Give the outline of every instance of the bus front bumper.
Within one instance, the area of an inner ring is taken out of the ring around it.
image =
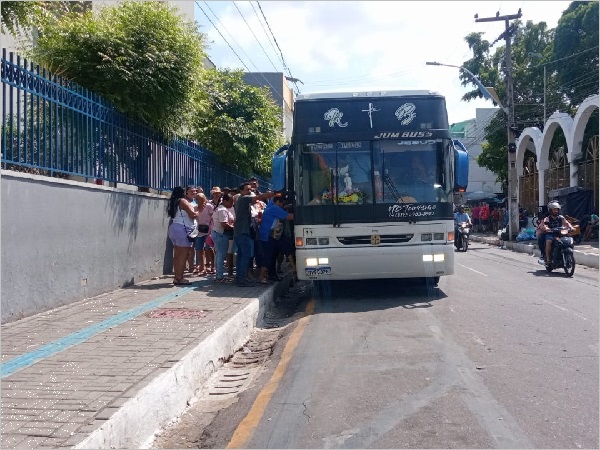
[[[304,280],[340,280],[363,279],[405,278],[438,277],[454,274],[454,247],[451,242],[447,244],[382,247],[332,248],[318,248],[313,249],[301,248],[296,248],[296,262],[298,278]]]

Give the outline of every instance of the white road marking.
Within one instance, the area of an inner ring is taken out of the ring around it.
[[[488,277],[488,275],[478,271],[472,268],[465,266],[461,264],[457,264],[460,266],[467,269],[472,271],[485,277]]]
[[[568,309],[557,305],[551,302],[544,299],[542,301],[547,304],[561,310],[569,313],[572,314],[578,318],[583,320],[585,321],[589,320],[587,318],[579,314]]]

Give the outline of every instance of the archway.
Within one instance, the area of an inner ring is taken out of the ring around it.
[[[599,169],[599,153],[600,141],[599,136],[597,134],[589,138],[585,152],[582,155],[582,159],[578,166],[578,183],[581,187],[592,190],[593,196],[593,204],[597,206],[599,201],[599,180],[600,176]]]
[[[531,212],[537,211],[538,207],[539,187],[538,183],[539,179],[539,175],[537,167],[537,159],[535,154],[529,150],[524,154],[523,174],[519,180],[519,201],[522,207]]]

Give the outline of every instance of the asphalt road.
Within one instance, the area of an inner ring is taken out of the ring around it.
[[[355,281],[326,286],[308,302],[309,314],[295,325],[277,346],[277,351],[256,386],[239,398],[238,402],[221,411],[203,432],[203,447],[284,448],[598,448],[599,373],[598,356],[598,270],[578,266],[572,279],[559,272],[548,275],[534,257],[473,243],[467,253],[456,253],[456,275],[442,278],[436,290],[417,283],[382,281]]]

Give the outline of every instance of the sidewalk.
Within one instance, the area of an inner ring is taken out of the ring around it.
[[[194,283],[188,286],[172,286],[172,275],[156,279],[65,306],[2,326],[1,448],[53,448],[66,447],[89,448],[139,448],[165,423],[182,412],[198,387],[243,345],[278,296],[287,290],[291,276],[278,283],[241,288],[232,283],[214,283],[213,278],[191,278]]]
[[[280,295],[288,289],[291,276],[278,283],[247,288],[213,282],[215,278],[191,278],[195,283],[184,287],[171,285],[172,276],[162,277],[65,306],[2,326],[1,448],[138,448],[147,443],[155,431],[183,412],[198,387],[202,386],[217,369],[246,342],[254,328],[261,325],[266,313]],[[502,242],[496,236],[473,234],[471,240],[538,256],[534,242]],[[598,242],[575,246],[576,263],[598,268]]]
[[[469,237],[472,241],[486,243],[490,245],[502,247],[516,252],[527,253],[531,255],[539,256],[539,253],[536,240],[519,242],[515,241],[502,241],[494,234],[489,234],[473,234]],[[579,264],[594,268],[599,268],[599,245],[598,241],[587,241],[574,245],[574,255],[576,264]]]

